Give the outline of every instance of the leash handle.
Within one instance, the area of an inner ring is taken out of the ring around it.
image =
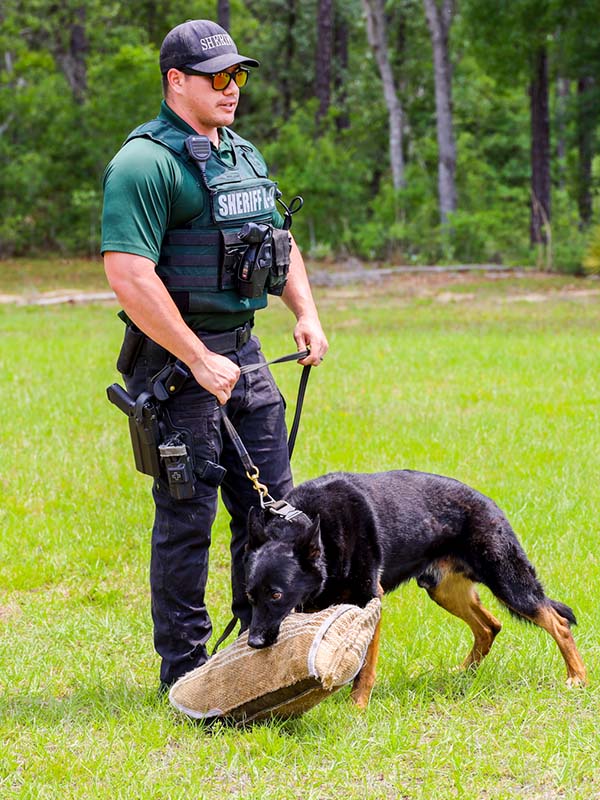
[[[299,427],[303,403],[310,373],[311,365],[304,365],[300,380],[294,417],[288,438],[288,452],[290,460],[292,456]],[[298,361],[307,357],[310,353],[309,348],[305,350],[290,354],[265,362],[251,364],[240,367],[240,374],[246,374],[264,368],[270,365],[292,361]],[[230,421],[223,415],[227,419],[226,426],[233,439],[233,435],[229,427],[231,425]],[[239,446],[236,443],[236,448],[240,454]],[[245,471],[249,472],[247,466]]]
[[[302,360],[310,355],[310,350],[307,349],[299,352],[289,354],[269,361],[249,364],[240,367],[240,373],[244,374],[261,369],[271,365],[285,362]]]

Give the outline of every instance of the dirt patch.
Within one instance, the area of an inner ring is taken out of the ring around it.
[[[0,605],[0,623],[5,622],[14,617],[18,616],[22,613],[20,607],[16,604],[10,604],[8,605]]]
[[[550,290],[545,293],[536,292],[538,293],[517,294],[503,300],[511,302],[517,301],[531,303],[537,303],[544,302],[551,298],[570,299],[585,299],[600,295],[600,289],[581,290],[570,287],[566,287],[562,290]]]
[[[350,261],[348,265],[334,265],[324,268],[319,264],[309,264],[308,269],[312,285],[320,287],[338,287],[356,285],[378,286],[393,280],[409,287],[438,286],[467,282],[475,277],[478,281],[484,278],[493,280],[519,275],[526,271],[520,268],[509,268],[480,265],[445,267],[428,266],[418,267],[372,267],[366,268],[356,262]],[[530,269],[526,274],[532,274]]]
[[[310,271],[311,282],[316,288],[326,287],[325,298],[331,302],[383,297],[397,302],[401,302],[416,298],[428,299],[443,304],[476,302],[486,299],[494,303],[541,303],[551,300],[588,300],[600,297],[600,285],[594,277],[576,277],[522,268],[493,270],[480,267],[467,268],[425,268],[407,271],[403,268],[379,270],[336,272],[326,280]]]
[[[44,306],[66,304],[79,304],[95,302],[115,302],[116,298],[112,291],[87,291],[71,290],[65,289],[27,295],[0,294],[0,304],[12,304],[22,306]]]
[[[444,303],[454,303],[459,302],[470,301],[474,300],[476,296],[474,293],[470,293],[466,292],[458,293],[449,292],[445,291],[446,292],[440,292],[436,297],[437,302]]]
[[[327,297],[336,300],[357,300],[361,298],[383,296],[406,300],[415,297],[430,298],[443,304],[474,301],[484,291],[498,302],[519,302],[540,303],[550,299],[585,299],[600,295],[600,289],[596,277],[576,278],[565,275],[544,273],[530,268],[510,268],[491,265],[459,265],[452,267],[365,267],[359,262],[351,260],[344,264],[308,263],[308,270],[312,286],[325,292]],[[22,306],[41,306],[106,302],[117,302],[113,291],[84,291],[73,289],[60,289],[51,291],[19,294],[0,294],[0,304],[10,304]]]

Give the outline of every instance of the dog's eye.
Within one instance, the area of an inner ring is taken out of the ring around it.
[[[274,591],[271,596],[272,600],[277,601],[279,601],[282,597],[282,593],[277,591]]]

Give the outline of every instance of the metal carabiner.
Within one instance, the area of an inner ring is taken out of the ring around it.
[[[266,485],[259,482],[259,472],[258,467],[254,466],[255,471],[253,475],[248,471],[246,471],[246,475],[259,495],[261,508],[265,509],[265,498],[271,501],[274,500],[270,496]]]

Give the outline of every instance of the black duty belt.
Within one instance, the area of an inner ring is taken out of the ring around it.
[[[224,355],[238,350],[250,340],[252,333],[252,322],[247,322],[246,324],[233,330],[219,333],[196,332],[198,336],[206,347],[213,352]]]
[[[225,355],[237,351],[242,347],[250,340],[252,333],[252,322],[247,322],[242,326],[232,330],[216,333],[201,331],[194,331],[198,337],[208,349],[220,355]],[[165,359],[171,355],[167,350],[150,339],[147,336],[141,349],[147,354],[164,354]]]

